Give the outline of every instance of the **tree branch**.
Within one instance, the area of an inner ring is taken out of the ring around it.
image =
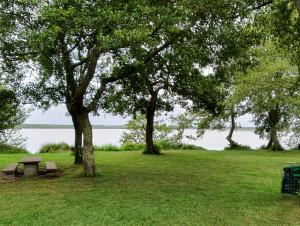
[[[87,70],[85,74],[80,80],[78,86],[78,88],[75,99],[81,99],[84,95],[90,83],[93,78],[97,67],[97,63],[99,59],[100,55],[100,50],[99,46],[96,46],[89,56],[88,56],[86,60],[87,62]]]
[[[74,76],[74,69],[72,66],[72,64],[68,49],[64,39],[64,34],[62,34],[59,38],[59,39],[61,46],[62,57],[64,68],[66,75],[67,86],[66,90],[70,90],[73,97],[75,95],[76,89],[76,84]],[[66,92],[66,99],[70,100],[71,102],[71,97],[68,92],[67,94]]]
[[[76,63],[72,64],[72,68],[75,69],[75,68],[80,66],[86,63],[88,59],[89,58],[85,58],[80,61]]]

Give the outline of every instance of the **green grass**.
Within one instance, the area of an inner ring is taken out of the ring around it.
[[[0,181],[0,225],[138,225],[233,225],[300,225],[300,200],[299,196],[284,195],[280,193],[282,169],[289,162],[300,162],[300,152],[268,152],[262,151],[240,152],[232,151],[220,152],[198,151],[169,151],[160,156],[143,155],[139,152],[96,152],[97,168],[97,178],[86,178],[81,175],[82,168],[72,165],[73,157],[68,153],[46,154],[39,154],[44,161],[55,161],[60,169],[64,171],[61,177],[53,179],[38,178],[34,179],[22,179],[15,181]],[[18,154],[0,155],[0,166],[1,170],[7,163],[16,162],[24,155]]]

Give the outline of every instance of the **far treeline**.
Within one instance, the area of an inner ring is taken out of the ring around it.
[[[300,0],[209,0],[155,1],[145,0],[113,1],[69,0],[17,0],[15,1],[0,1],[0,68],[1,114],[0,131],[12,130],[25,119],[26,112],[23,105],[30,104],[44,110],[61,103],[65,104],[73,123],[75,134],[74,138],[75,164],[83,163],[85,176],[94,176],[96,172],[93,145],[93,132],[89,117],[103,111],[124,116],[143,117],[145,121],[145,154],[159,154],[159,150],[154,144],[155,115],[170,112],[178,105],[187,110],[177,124],[181,126],[181,119],[198,127],[198,135],[202,135],[205,128],[214,128],[231,127],[227,139],[233,148],[239,144],[231,138],[236,125],[236,118],[249,113],[253,115],[257,133],[262,137],[270,139],[266,149],[281,150],[279,135],[284,132],[292,131],[294,143],[298,143],[300,124],[299,118],[300,58]],[[1,132],[4,141],[7,141],[7,132]]]

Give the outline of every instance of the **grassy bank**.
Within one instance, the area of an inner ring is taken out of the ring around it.
[[[48,154],[38,154],[46,161],[55,161],[60,169],[64,171],[61,177],[53,179],[22,179],[15,181],[0,181],[0,225],[232,225],[300,225],[300,198],[296,196],[282,195],[280,191],[281,181],[281,169],[289,162],[300,162],[300,153],[294,152],[279,153],[269,152],[254,152],[233,151],[219,152],[197,151],[168,151],[162,156],[146,156],[138,152],[96,152],[97,168],[98,176],[94,178],[85,178],[81,176],[81,167],[72,165],[73,159],[70,153]],[[0,162],[0,170],[8,163],[16,162],[24,155],[18,154],[2,155]]]

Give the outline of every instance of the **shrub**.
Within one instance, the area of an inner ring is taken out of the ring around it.
[[[94,146],[94,151],[125,151],[123,152],[130,151],[144,151],[145,153],[145,144],[143,143],[135,143],[129,142],[131,143],[126,143],[118,147],[114,145],[109,144],[100,146]],[[160,150],[205,150],[205,149],[199,146],[189,144],[175,143],[170,143],[165,141],[155,142],[155,147],[158,152],[160,152]]]
[[[125,144],[124,144],[120,147],[118,147],[114,145],[109,144],[100,146],[94,146],[94,151],[143,151],[145,147],[145,145],[140,143],[127,143]]]
[[[53,153],[66,152],[71,151],[71,147],[68,144],[64,143],[58,143],[56,144],[46,144],[41,147],[39,151],[39,153]]]
[[[233,146],[229,146],[224,148],[224,150],[254,150],[252,148],[246,145],[236,144]]]
[[[120,148],[116,146],[111,144],[107,144],[107,145],[98,146],[94,146],[94,151],[120,151]]]
[[[121,151],[143,151],[145,148],[145,144],[141,143],[125,143],[127,144],[123,144],[120,148]]]
[[[28,154],[29,152],[25,149],[21,147],[16,146],[8,144],[0,144],[0,154]]]
[[[198,146],[190,144],[181,144],[181,148],[179,149],[186,150],[206,150],[206,149],[200,146]]]
[[[165,150],[205,150],[205,149],[199,146],[194,145],[190,144],[178,143],[173,143],[165,141],[160,141],[156,143],[160,148],[160,149]]]

